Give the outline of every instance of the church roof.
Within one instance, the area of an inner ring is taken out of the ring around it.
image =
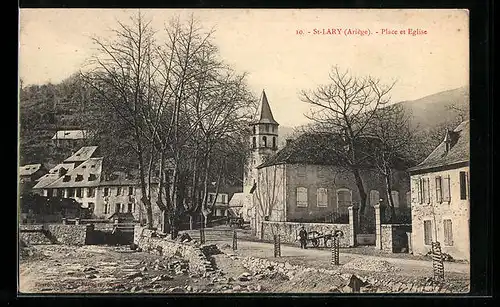
[[[267,97],[264,90],[263,89],[261,100],[259,106],[257,115],[255,119],[254,124],[259,124],[257,123],[266,124],[273,124],[278,125],[273,116]]]
[[[258,169],[274,165],[286,164],[321,165],[346,166],[345,155],[345,146],[340,136],[330,133],[304,133],[294,140],[288,142],[286,146],[275,154],[271,156],[263,163],[257,166]],[[377,139],[367,138],[359,138],[356,142],[356,146],[362,150],[357,151],[359,162],[359,166],[365,168],[372,168],[376,166],[376,162],[374,157],[367,153],[377,149]],[[393,165],[395,169],[403,170],[407,168],[409,163],[402,160],[404,159],[394,158]]]

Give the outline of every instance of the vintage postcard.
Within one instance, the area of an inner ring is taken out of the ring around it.
[[[19,90],[19,200],[18,207],[19,269],[18,290],[20,294],[91,293],[179,294],[236,293],[468,293],[470,288],[469,206],[469,11],[460,9],[20,9]]]

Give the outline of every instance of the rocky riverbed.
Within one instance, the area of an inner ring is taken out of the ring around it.
[[[128,247],[96,246],[36,245],[38,246],[23,246],[20,251],[20,292],[25,293],[204,293],[313,293],[335,292],[348,293],[354,291],[349,285],[353,276],[360,279],[361,285],[360,292],[382,292],[417,293],[422,292],[463,293],[468,291],[468,280],[460,276],[449,275],[446,283],[434,282],[430,277],[412,277],[399,274],[396,268],[385,262],[364,261],[359,259],[331,269],[309,267],[296,263],[292,264],[284,258],[268,259],[245,257],[232,252],[230,245],[218,246],[223,252],[209,256],[214,267],[203,274],[194,274],[189,272],[189,264],[186,260],[176,257],[169,257],[132,250]]]

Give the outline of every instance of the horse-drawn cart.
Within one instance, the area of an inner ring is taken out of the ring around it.
[[[318,247],[320,246],[320,242],[323,241],[323,245],[324,247],[328,247],[328,241],[330,241],[332,239],[333,235],[331,234],[322,234],[316,231],[313,231],[309,232],[307,237],[307,241],[311,243],[313,247]]]
[[[311,231],[307,233],[307,242],[312,244],[311,245],[314,247],[318,247],[320,246],[320,242],[323,242],[322,246],[325,247],[329,247],[328,244],[329,241],[332,241],[333,237],[341,237],[343,236],[343,232],[339,230],[336,230],[332,233],[326,233],[324,234],[317,231]]]

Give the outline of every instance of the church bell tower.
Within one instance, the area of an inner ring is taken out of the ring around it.
[[[254,119],[250,124],[252,131],[250,142],[251,142],[251,154],[245,171],[244,186],[244,193],[251,193],[252,188],[257,180],[257,167],[261,164],[269,157],[276,153],[278,146],[278,128],[279,124],[274,119],[265,91],[263,89],[258,110],[258,111]]]

